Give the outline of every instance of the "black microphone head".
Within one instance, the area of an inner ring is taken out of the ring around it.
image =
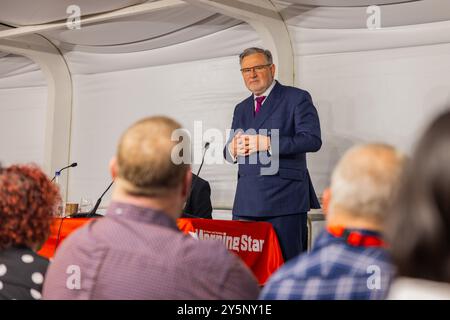
[[[70,167],[76,167],[77,166],[77,162],[75,162],[71,164]]]
[[[206,142],[204,146],[204,149],[207,150],[209,148],[210,144],[210,142]]]

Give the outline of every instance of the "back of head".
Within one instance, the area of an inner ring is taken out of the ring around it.
[[[398,268],[398,275],[450,283],[450,112],[446,112],[435,120],[426,131],[417,146],[412,159],[405,173],[398,196],[387,224],[387,235],[390,242],[393,256]]]
[[[389,207],[393,191],[396,187],[403,166],[404,158],[396,149],[391,146],[383,144],[368,144],[366,145],[356,146],[347,151],[345,155],[340,160],[333,172],[331,184],[331,192],[330,215],[337,214],[344,212],[349,215],[379,224],[383,221]]]
[[[44,243],[49,233],[51,220],[57,205],[60,198],[58,189],[37,166],[16,165],[0,169],[0,249],[22,246],[32,248]]]
[[[150,117],[139,121],[130,127],[123,135],[120,140],[117,153],[117,163],[118,167],[117,178],[117,182],[125,192],[131,195],[152,197],[165,196],[172,190],[178,187],[182,182],[187,170],[189,170],[189,165],[184,163],[178,164],[172,160],[172,153],[178,141],[172,141],[171,137],[174,131],[182,128],[179,124],[170,118],[159,116],[161,117]]]

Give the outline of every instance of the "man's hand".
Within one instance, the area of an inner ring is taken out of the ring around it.
[[[241,133],[243,132],[238,132],[233,138],[230,144],[230,152],[235,159],[238,156],[247,156],[260,151],[265,151],[269,150],[270,146],[270,137],[262,135],[245,135]]]
[[[244,144],[245,156],[250,155],[256,152],[265,151],[269,150],[270,146],[270,137],[262,135],[241,135],[240,137],[244,142]]]
[[[230,151],[234,159],[235,158],[238,156],[246,156],[246,150],[244,142],[244,139],[241,139],[242,135],[242,132],[238,132],[233,138],[230,144]]]

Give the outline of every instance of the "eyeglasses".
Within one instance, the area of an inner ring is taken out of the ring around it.
[[[252,73],[254,70],[256,73],[260,73],[263,72],[265,68],[270,66],[273,64],[268,64],[264,65],[260,65],[249,68],[243,68],[239,70],[245,75],[248,75]]]

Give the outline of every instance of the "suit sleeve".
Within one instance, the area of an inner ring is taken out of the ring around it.
[[[279,136],[279,155],[290,155],[309,152],[317,152],[322,146],[320,124],[317,111],[312,102],[311,96],[306,91],[303,99],[296,104],[294,112],[295,132],[294,136]]]

